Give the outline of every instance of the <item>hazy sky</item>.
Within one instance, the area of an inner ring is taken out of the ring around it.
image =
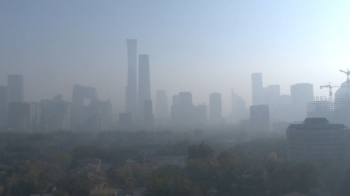
[[[209,93],[218,92],[223,94],[225,112],[229,112],[231,87],[251,103],[250,73],[263,71],[264,85],[281,84],[282,94],[289,94],[289,86],[296,83],[309,82],[314,84],[315,95],[328,95],[328,90],[319,90],[319,86],[330,81],[337,85],[346,79],[338,70],[350,67],[350,1],[310,0],[264,0],[218,1],[206,0],[147,0],[142,1],[130,0],[75,0],[59,0],[55,1],[41,0],[0,0],[0,85],[6,85],[6,74],[23,74],[25,78],[25,97],[27,101],[37,101],[42,98],[50,98],[57,94],[63,94],[66,99],[71,97],[73,84],[78,84],[96,87],[100,99],[111,99],[116,109],[120,111],[124,109],[124,90],[126,83],[126,38],[138,38],[138,54],[150,54],[151,84],[153,98],[157,89],[165,89],[169,98],[180,91],[192,91],[195,104],[208,103]]]

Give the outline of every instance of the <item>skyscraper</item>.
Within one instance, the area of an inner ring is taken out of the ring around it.
[[[296,84],[291,86],[290,91],[291,89],[291,101],[293,109],[293,113],[296,118],[293,120],[298,121],[299,121],[306,118],[307,114],[307,104],[308,102],[312,102],[314,100],[313,89],[313,85],[308,83],[299,83],[301,84]]]
[[[253,131],[270,131],[270,117],[269,106],[267,105],[256,105],[250,107],[250,119]]]
[[[8,103],[17,102],[24,102],[24,80],[22,75],[8,75]]]
[[[145,100],[144,103],[144,107],[143,105],[144,111],[144,116],[143,114],[144,118],[143,118],[144,120],[144,126],[148,128],[153,126],[154,124],[154,118],[152,106],[152,100]]]
[[[256,105],[263,104],[264,100],[264,92],[262,78],[262,73],[252,73],[251,77],[252,81],[252,105]]]
[[[231,115],[233,124],[234,123],[236,123],[240,121],[248,118],[248,111],[247,109],[245,100],[240,96],[237,94],[232,90],[231,93],[231,100],[232,108]]]
[[[144,109],[145,101],[147,100],[151,100],[150,87],[150,76],[149,63],[149,59],[148,55],[142,54],[143,55],[139,55],[139,63],[138,82],[138,100],[139,114],[142,120],[143,118],[144,120]]]
[[[217,123],[221,121],[222,121],[222,107],[221,94],[217,93],[211,93],[209,96],[209,117],[211,122]]]
[[[127,82],[125,98],[126,98],[125,111],[126,113],[130,113],[133,119],[135,120],[138,112],[137,109],[138,102],[137,101],[137,40],[135,39],[128,39],[127,42],[127,52],[128,60],[127,58],[128,65],[128,69]]]
[[[156,118],[160,119],[164,119],[168,118],[168,100],[166,94],[167,93],[163,90],[157,90],[156,95],[156,99],[155,108]]]

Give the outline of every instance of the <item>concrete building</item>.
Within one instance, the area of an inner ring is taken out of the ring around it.
[[[291,94],[291,102],[293,109],[293,116],[295,116],[294,121],[300,121],[301,119],[305,119],[307,115],[307,104],[308,102],[312,102],[314,99],[313,89],[313,85],[308,83],[299,83],[301,84],[296,84],[291,86],[290,88]]]
[[[8,110],[8,98],[7,87],[5,86],[0,86],[0,127],[2,127],[6,126],[7,122]]]
[[[150,76],[149,63],[149,59],[148,55],[142,54],[144,55],[139,55],[139,63],[138,82],[138,101],[139,119],[141,123],[142,123],[145,118],[144,108],[145,102],[146,101],[151,100],[150,85]]]
[[[264,91],[263,86],[262,73],[252,73],[251,77],[252,83],[252,105],[256,105],[265,104],[264,101]]]
[[[264,131],[262,132],[270,131],[270,117],[269,106],[267,105],[256,105],[250,107],[250,122],[252,131],[257,131],[259,132]]]
[[[218,123],[222,121],[223,120],[222,115],[222,105],[221,94],[217,93],[211,93],[209,96],[209,117],[211,122],[214,123]]]
[[[297,163],[306,161],[312,163],[316,165],[320,165],[324,163],[339,161],[345,157],[346,153],[347,143],[350,143],[348,138],[350,130],[342,124],[330,124],[326,118],[306,118],[302,124],[292,124],[288,127],[287,132],[287,138],[288,158],[291,163]]]
[[[8,103],[17,102],[24,102],[24,80],[22,75],[8,75],[7,85],[8,89]]]
[[[192,94],[189,92],[180,92],[179,95],[173,96],[173,103],[171,109],[171,120],[173,124],[178,125],[184,126],[193,125],[195,121],[194,116],[195,108],[192,102]]]
[[[41,108],[39,104],[35,103],[29,103],[13,102],[9,104],[8,121],[9,132],[10,131],[21,132],[33,132],[40,131],[39,127],[41,114]]]
[[[249,118],[247,106],[246,107],[246,102],[242,97],[237,94],[232,90],[231,91],[231,120],[233,123],[237,123],[241,121]]]
[[[138,107],[137,90],[137,40],[135,39],[128,39],[127,42],[127,57],[128,68],[127,81],[127,85],[125,91],[126,91],[125,96],[125,103],[126,101],[125,107],[125,111],[126,113],[130,113],[134,121],[136,120],[138,112],[137,105]]]
[[[153,127],[154,125],[154,118],[152,106],[152,100],[146,100],[144,101],[143,110],[144,108],[143,117],[143,125],[147,128]]]
[[[131,128],[133,123],[132,124],[133,120],[132,122],[132,117],[131,113],[120,113],[119,116],[119,121],[118,126],[121,128],[125,129],[129,129]]]

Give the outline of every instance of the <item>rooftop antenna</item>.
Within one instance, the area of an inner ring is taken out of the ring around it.
[[[328,83],[330,84],[326,85],[320,86],[320,89],[327,88],[329,88],[329,101],[332,102],[333,102],[333,95],[332,88],[339,87],[341,86],[332,86],[330,82]]]
[[[349,83],[350,79],[349,80],[350,72],[348,68],[347,71],[339,70],[341,72],[346,74],[347,76],[347,83]]]

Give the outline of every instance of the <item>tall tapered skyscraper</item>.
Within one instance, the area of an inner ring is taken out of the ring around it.
[[[138,104],[139,109],[139,113],[141,116],[141,118],[145,118],[142,116],[144,113],[144,107],[145,101],[150,100],[151,100],[150,87],[150,76],[149,63],[149,59],[148,55],[142,54],[143,55],[139,55],[139,64],[138,83],[138,96],[139,106]]]
[[[127,83],[126,90],[125,99],[126,97],[125,111],[126,113],[130,113],[132,115],[132,119],[136,119],[138,111],[137,108],[138,103],[137,100],[137,40],[135,39],[128,39],[127,42],[127,52],[128,60],[127,58],[128,68]]]

